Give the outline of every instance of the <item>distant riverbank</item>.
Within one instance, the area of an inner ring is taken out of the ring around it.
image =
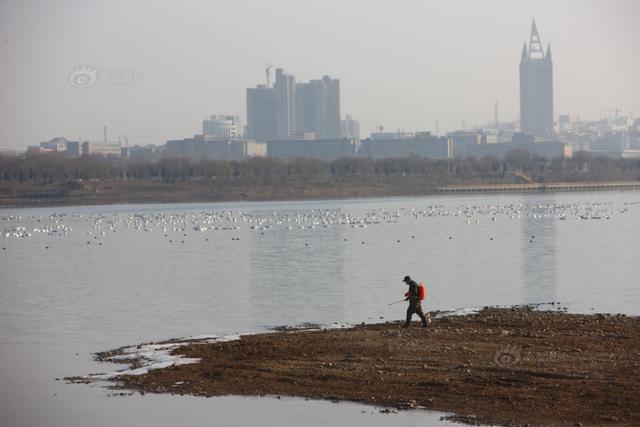
[[[219,182],[208,180],[199,180],[171,183],[156,181],[92,181],[70,189],[64,185],[44,184],[34,184],[0,183],[0,208],[44,207],[53,206],[170,203],[248,201],[305,200],[418,196],[445,194],[526,193],[537,192],[622,190],[627,189],[640,189],[640,181],[620,182],[600,182],[529,184],[506,183],[490,184],[482,183],[438,185],[420,177],[370,177],[342,179],[330,178],[320,181],[291,180],[283,183]]]

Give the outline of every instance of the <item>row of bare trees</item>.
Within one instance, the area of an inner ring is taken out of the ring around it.
[[[186,159],[166,159],[156,162],[144,162],[123,158],[85,157],[72,158],[51,154],[22,157],[0,157],[0,182],[12,182],[52,184],[78,180],[157,180],[165,182],[177,182],[204,179],[208,180],[279,183],[295,180],[309,181],[355,177],[422,177],[432,183],[469,182],[497,182],[514,180],[513,171],[523,171],[537,182],[568,181],[640,180],[640,160],[618,159],[595,157],[583,152],[576,153],[571,159],[546,159],[522,150],[514,150],[501,159],[493,157],[438,160],[413,156],[402,158],[373,159],[367,158],[343,158],[331,161],[305,158],[296,158],[284,160],[268,158],[253,158],[242,161],[208,160],[193,162]]]

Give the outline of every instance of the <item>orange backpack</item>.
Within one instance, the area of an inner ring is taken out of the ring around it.
[[[420,297],[420,300],[424,300],[426,295],[425,285],[423,283],[419,283],[418,288],[419,293]]]

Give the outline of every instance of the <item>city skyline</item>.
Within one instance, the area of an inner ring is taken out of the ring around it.
[[[640,5],[631,1],[618,3],[615,9],[602,2],[539,2],[533,7],[495,0],[478,5],[467,1],[423,5],[408,3],[395,7],[376,5],[363,9],[355,4],[343,5],[343,14],[335,14],[337,3],[325,8],[290,5],[289,12],[264,19],[265,5],[256,2],[238,5],[221,1],[227,21],[217,15],[213,23],[197,17],[193,26],[174,38],[164,30],[169,21],[186,22],[196,6],[180,12],[168,5],[146,18],[118,2],[103,10],[92,3],[76,9],[70,1],[53,7],[45,3],[21,4],[9,1],[0,6],[3,68],[0,72],[1,92],[0,111],[6,123],[0,130],[0,147],[18,149],[59,135],[81,140],[101,139],[102,126],[107,124],[113,137],[127,136],[130,144],[157,144],[197,132],[202,118],[215,113],[246,117],[244,91],[264,79],[264,64],[273,63],[293,71],[299,79],[328,74],[341,79],[341,111],[360,120],[363,137],[382,125],[387,130],[433,131],[438,120],[440,133],[489,122],[497,101],[504,121],[517,120],[519,106],[517,64],[522,44],[533,17],[547,40],[554,40],[555,122],[562,113],[596,120],[604,110],[619,108],[627,115],[640,112],[640,84],[634,77],[640,67],[640,59],[630,53],[640,49],[640,38],[631,18],[640,14]],[[86,64],[98,72],[98,81],[89,87],[75,87],[70,80],[73,71]],[[236,33],[224,43],[207,43],[205,37],[228,35],[233,22],[254,28],[259,37]],[[107,24],[117,17],[142,29],[133,35],[126,25],[122,32],[114,35]],[[218,61],[216,54],[230,48],[234,52],[229,61]],[[216,7],[198,3],[210,18]],[[286,48],[275,42],[283,37],[289,39]],[[305,28],[293,24],[312,17]],[[280,9],[278,0],[269,9]],[[395,19],[375,21],[387,15]],[[490,9],[501,9],[497,17]],[[91,27],[98,18],[102,24]]]

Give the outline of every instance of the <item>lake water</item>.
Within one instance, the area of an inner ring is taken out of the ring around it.
[[[407,287],[400,280],[407,274],[427,284],[426,310],[435,310],[559,301],[572,312],[640,314],[640,191],[557,194],[405,198],[330,201],[108,206],[0,210],[0,425],[12,426],[233,425],[289,426],[308,425],[445,425],[439,414],[413,410],[387,416],[368,406],[297,399],[243,398],[202,398],[158,395],[107,397],[110,391],[99,385],[69,385],[54,378],[113,370],[119,366],[93,362],[91,353],[125,345],[184,336],[258,332],[280,325],[376,322],[403,319],[405,304],[388,305],[401,298]]]

